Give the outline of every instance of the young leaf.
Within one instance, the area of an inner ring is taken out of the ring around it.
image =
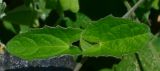
[[[94,56],[111,55],[120,56],[118,55],[123,55],[131,53],[135,53],[136,51],[140,49],[147,43],[151,36],[150,30],[149,30],[148,26],[143,24],[134,22],[130,20],[125,19],[117,18],[110,16],[107,17],[103,18],[91,25],[86,28],[82,33],[83,33],[81,38],[81,42],[82,44],[84,40],[86,45],[86,41],[87,43],[93,45],[90,47],[82,47],[85,45],[81,44],[84,56],[85,55]]]
[[[67,54],[79,54],[81,52],[79,48],[72,45],[72,43],[79,40],[81,31],[82,30],[69,28],[63,28],[57,27],[55,28],[49,28],[37,29],[24,33],[20,34],[16,36],[11,40],[7,43],[7,48],[6,48],[8,52],[16,56],[21,58],[30,60],[37,59],[53,57],[60,55]]]
[[[77,13],[79,10],[79,0],[60,0],[60,5],[61,3],[62,8],[64,11],[69,10],[73,12],[73,13]]]
[[[70,1],[72,0],[59,0],[63,10],[66,11],[64,10],[69,10],[70,6]]]
[[[79,10],[79,0],[71,0],[70,5],[70,9],[73,13],[77,13]]]
[[[5,28],[15,33],[16,33],[16,29],[14,28],[13,24],[9,23],[11,22],[5,21],[4,20],[3,24]]]
[[[152,7],[158,10],[159,8],[159,2],[160,4],[159,0],[153,0]]]

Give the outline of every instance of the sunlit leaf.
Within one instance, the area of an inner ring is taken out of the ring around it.
[[[88,27],[82,32],[81,43],[85,43],[82,41],[88,42],[86,43],[93,45],[88,47],[82,47],[86,45],[81,44],[84,56],[85,55],[94,56],[111,55],[115,55],[115,56],[119,55],[123,55],[137,52],[140,49],[148,42],[151,36],[151,34],[149,28],[145,25],[140,23],[134,22],[130,20],[125,19],[117,18],[110,16],[101,19],[95,23],[94,23]]]
[[[72,45],[72,43],[78,41],[80,37],[80,32],[82,32],[78,29],[66,28],[62,28],[58,27],[56,28],[47,28],[37,29],[24,33],[20,34],[16,36],[11,40],[8,42],[7,47],[7,51],[12,54],[16,56],[21,57],[21,58],[30,60],[37,59],[53,57],[60,55],[69,54],[79,54],[81,52],[79,48]]]
[[[63,10],[65,11],[68,10],[73,11],[71,12],[75,13],[79,11],[79,0],[59,0]]]

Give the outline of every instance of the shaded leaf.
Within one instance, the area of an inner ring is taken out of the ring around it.
[[[57,5],[57,0],[46,0],[46,8],[53,9],[55,9]]]
[[[15,33],[16,33],[16,29],[12,26],[14,25],[7,21],[4,21],[3,24],[6,29],[10,30]]]
[[[35,19],[37,19],[38,15],[39,14],[35,11],[27,7],[23,6],[19,7],[7,13],[7,16],[4,17],[4,20],[8,21],[14,24],[18,24],[27,25],[31,26],[32,25],[35,23]]]

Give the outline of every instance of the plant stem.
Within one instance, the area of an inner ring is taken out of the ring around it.
[[[126,7],[128,11],[132,8],[130,4],[129,4],[127,0],[125,0],[124,3],[124,4]]]
[[[140,0],[128,11],[125,15],[124,14],[122,18],[127,18],[137,9],[140,4],[144,2],[144,0]]]
[[[77,63],[76,66],[73,71],[79,71],[81,68],[83,64],[81,63]]]
[[[126,7],[128,11],[132,8],[128,1],[126,0],[124,2],[124,4]],[[135,12],[134,11],[131,15],[131,18],[134,18],[138,23],[139,21],[139,20],[136,16]],[[129,17],[128,16],[128,18],[129,18]]]
[[[0,0],[0,3],[4,2],[2,1],[4,0]]]
[[[6,3],[4,2],[2,1],[4,0],[1,0],[0,3],[0,19],[2,19],[6,14],[5,15],[4,11],[6,7]]]
[[[76,65],[73,71],[79,71],[85,62],[88,58],[84,57],[82,57],[81,61],[78,63]]]

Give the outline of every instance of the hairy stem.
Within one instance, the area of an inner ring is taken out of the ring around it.
[[[87,59],[86,57],[82,57],[81,61],[78,63],[76,65],[73,71],[79,71]]]
[[[128,1],[126,1],[128,0],[124,1],[124,5],[125,5],[128,11],[132,8]],[[136,16],[135,12],[134,11],[131,15],[131,18],[134,18],[138,23],[139,21],[139,20]],[[129,17],[128,16],[128,18],[129,18]]]
[[[129,11],[121,18],[127,18],[133,13],[135,13],[133,12],[137,9],[139,5],[141,5],[142,2],[143,4],[144,0],[139,0]]]
[[[0,0],[0,3],[4,2],[2,1],[4,0]]]
[[[128,11],[132,8],[130,4],[129,4],[127,0],[125,0],[124,3],[124,4],[126,7]]]

